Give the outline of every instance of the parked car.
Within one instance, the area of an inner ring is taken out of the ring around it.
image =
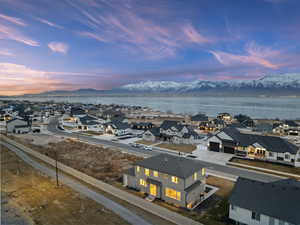
[[[152,147],[150,146],[144,146],[144,149],[150,151],[152,150]]]
[[[136,143],[130,143],[130,146],[137,148],[138,146],[138,144]]]

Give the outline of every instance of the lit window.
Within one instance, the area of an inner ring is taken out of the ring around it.
[[[140,173],[140,166],[138,166],[136,168],[138,173],[139,171]]]
[[[178,183],[178,179],[179,181],[178,177],[174,176],[172,176],[172,182],[174,183]]]
[[[202,168],[201,174],[203,175],[201,176],[205,176],[206,172],[205,168]]]
[[[158,171],[153,171],[153,175],[154,177],[158,177]]]
[[[149,169],[145,169],[145,175],[148,176],[150,175],[150,170]]]
[[[197,180],[197,172],[195,172],[193,178],[194,176],[194,180]]]
[[[145,181],[146,180],[140,179],[140,184],[141,186],[145,186],[146,187],[147,186],[147,182]]]
[[[175,190],[170,188],[166,188],[165,191],[165,195],[168,197],[175,199],[179,201],[181,200],[181,192],[179,192]]]

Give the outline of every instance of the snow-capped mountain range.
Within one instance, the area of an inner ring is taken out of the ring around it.
[[[232,80],[216,81],[212,81],[198,80],[190,82],[159,81],[149,81],[125,85],[120,87],[119,90],[134,92],[173,92],[182,93],[195,92],[203,90],[220,89],[229,89],[233,90],[240,89],[286,89],[298,91],[300,92],[300,73],[287,73],[289,74],[269,75],[265,76],[261,78],[253,80]]]

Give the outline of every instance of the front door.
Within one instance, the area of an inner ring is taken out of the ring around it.
[[[150,195],[155,196],[157,195],[157,189],[156,185],[152,184],[150,184]]]

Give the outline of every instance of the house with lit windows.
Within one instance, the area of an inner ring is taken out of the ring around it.
[[[159,199],[177,206],[191,209],[199,203],[204,197],[206,181],[205,177],[205,168],[202,164],[195,160],[168,154],[161,154],[154,156],[135,163],[133,167],[127,170],[123,175],[123,185],[127,187],[135,189],[146,194],[151,197]]]

